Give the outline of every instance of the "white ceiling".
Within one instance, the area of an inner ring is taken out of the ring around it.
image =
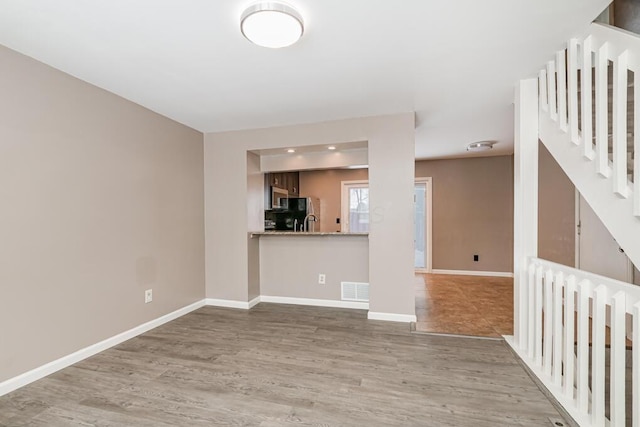
[[[400,112],[417,111],[416,158],[447,157],[464,154],[465,145],[476,140],[498,140],[492,154],[507,154],[513,151],[513,88],[518,79],[534,76],[538,69],[569,37],[579,34],[607,6],[608,0],[387,0],[288,0],[305,16],[305,36],[294,46],[276,51],[258,47],[245,40],[239,30],[239,15],[252,0],[0,0],[0,44],[4,45],[203,132],[266,127]]]

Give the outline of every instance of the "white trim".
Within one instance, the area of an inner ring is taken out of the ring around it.
[[[540,382],[557,401],[562,407],[573,419],[578,425],[583,426],[592,425],[590,417],[582,414],[577,408],[574,402],[566,397],[561,387],[558,386],[548,379],[548,377],[540,368],[536,367],[524,353],[520,351],[516,344],[514,337],[505,335],[503,337],[509,346],[523,363],[527,366]]]
[[[580,194],[576,186],[574,189],[575,198],[574,205],[574,247],[575,245],[574,254],[575,263],[574,267],[577,269],[580,269],[580,243],[581,223],[580,200]]]
[[[0,383],[0,396],[4,395],[8,393],[76,363],[157,327],[163,324],[176,319],[206,305],[203,299],[187,306],[140,325],[121,333],[89,346],[55,360]]]
[[[250,309],[254,307],[256,305],[261,302],[261,298],[259,295],[248,302],[248,309]]]
[[[434,269],[432,271],[433,274],[458,275],[480,276],[491,277],[508,277],[513,278],[514,274],[511,272],[503,272],[481,271],[474,271],[456,270]]]
[[[370,320],[378,320],[399,322],[403,322],[408,323],[418,321],[415,315],[400,314],[392,313],[375,312],[369,311],[367,318]]]
[[[311,299],[303,298],[283,297],[277,296],[260,296],[260,302],[285,304],[302,305],[310,306],[329,307],[337,308],[360,309],[369,310],[369,303],[363,302],[344,301],[338,300]]]
[[[257,297],[252,300],[248,302],[246,301],[229,300],[223,299],[219,299],[207,298],[205,301],[205,305],[209,306],[213,306],[231,308],[241,309],[248,310],[260,301],[260,297]]]

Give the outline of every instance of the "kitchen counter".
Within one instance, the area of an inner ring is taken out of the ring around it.
[[[294,237],[305,236],[309,237],[324,236],[342,236],[349,237],[358,236],[362,237],[362,236],[366,237],[370,234],[367,232],[348,232],[350,233],[342,232],[304,232],[282,231],[262,231],[260,232],[251,232],[249,233],[251,237],[270,236],[281,236]]]

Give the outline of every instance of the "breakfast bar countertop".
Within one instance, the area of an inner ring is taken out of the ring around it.
[[[289,236],[293,237],[306,236],[343,236],[348,237],[355,236],[366,237],[370,234],[367,232],[304,232],[282,231],[257,231],[249,233],[251,237],[270,236]]]

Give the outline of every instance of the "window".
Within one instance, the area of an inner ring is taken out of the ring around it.
[[[369,192],[368,181],[342,181],[342,225],[341,230],[344,232],[369,232]]]

